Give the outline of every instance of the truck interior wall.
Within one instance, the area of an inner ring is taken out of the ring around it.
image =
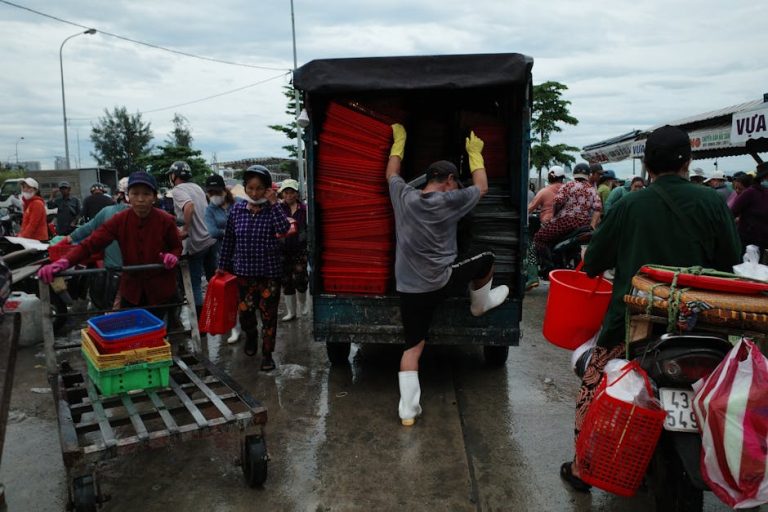
[[[351,103],[390,124],[398,121],[405,126],[408,134],[402,174],[407,182],[422,175],[431,162],[442,159],[453,161],[460,168],[464,182],[472,182],[463,142],[472,128],[486,140],[484,154],[489,180],[489,191],[470,216],[462,221],[459,228],[459,253],[475,247],[492,249],[497,257],[495,283],[511,285],[513,296],[521,296],[522,279],[520,275],[521,214],[527,192],[527,155],[524,150],[523,136],[527,137],[528,93],[521,87],[368,92],[346,95],[311,95],[306,102],[312,122],[308,134],[308,152],[310,203],[313,183],[313,163],[317,158],[317,139],[322,130],[326,110],[330,102]],[[313,267],[321,265],[320,242],[323,211],[310,204],[313,230],[310,236],[314,241]],[[313,272],[313,293],[323,293],[318,271]],[[381,168],[381,179],[384,180],[385,160]],[[394,282],[389,291],[394,295]]]

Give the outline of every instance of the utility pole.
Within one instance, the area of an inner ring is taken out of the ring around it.
[[[294,2],[291,0],[290,4],[291,8],[291,22],[292,32],[293,54],[294,88],[295,110],[295,121],[297,137],[297,162],[299,178],[300,194],[306,194],[306,178],[304,164],[302,129],[298,122],[301,111],[300,93],[295,87],[295,74],[297,67],[296,35],[295,28]]]

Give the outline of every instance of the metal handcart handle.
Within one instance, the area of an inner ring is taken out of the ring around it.
[[[161,270],[166,269],[164,264],[159,263],[157,264],[151,264],[127,266],[121,267],[101,268],[69,269],[56,274],[56,277],[69,277],[82,275],[102,273],[110,271],[123,272],[130,272],[154,270]]]
[[[55,379],[59,372],[54,344],[54,338],[50,296],[50,286],[39,280],[39,296],[41,300],[42,314],[42,324],[46,365],[50,379]],[[180,259],[178,265],[181,272],[182,281],[186,303],[189,307],[189,317],[193,350],[197,353],[201,353],[207,357],[208,348],[206,338],[200,336],[197,316],[192,288],[188,260]],[[114,268],[99,268],[95,269],[68,270],[60,273],[56,276],[67,277],[118,270]],[[163,264],[148,264],[144,265],[125,266],[119,270],[128,272],[154,270],[166,268]]]

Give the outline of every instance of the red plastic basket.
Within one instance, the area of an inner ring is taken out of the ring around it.
[[[89,327],[87,331],[88,335],[93,342],[100,354],[114,354],[130,350],[134,350],[142,348],[153,348],[163,346],[165,342],[166,331],[165,327],[157,331],[139,335],[125,337],[111,341],[103,339],[96,330]]]
[[[583,423],[583,427],[576,441],[576,458],[579,469],[580,478],[589,484],[620,496],[633,496],[641,483],[660,436],[667,413],[660,408],[649,409],[619,400],[606,393],[606,377],[604,376],[596,392]],[[625,375],[633,368],[643,373],[648,391],[653,395],[648,377],[635,361],[625,366]]]

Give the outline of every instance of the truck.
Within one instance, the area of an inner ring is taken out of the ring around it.
[[[429,162],[447,158],[457,165],[466,179],[470,174],[464,151],[464,140],[471,129],[487,140],[484,152],[490,190],[459,228],[459,251],[474,244],[493,250],[496,256],[494,287],[504,283],[511,288],[507,302],[479,318],[470,315],[468,296],[449,297],[435,313],[428,343],[474,345],[482,347],[487,364],[498,367],[506,363],[510,346],[518,345],[525,283],[526,215],[532,97],[532,58],[523,54],[498,54],[324,59],[311,61],[295,71],[294,86],[301,91],[310,122],[306,130],[309,258],[312,264],[310,282],[313,298],[313,323],[315,342],[324,343],[332,365],[348,362],[351,343],[404,343],[399,307],[392,269],[387,273],[386,286],[364,290],[360,293],[339,291],[338,283],[345,279],[354,286],[353,273],[345,277],[343,260],[330,273],[328,253],[329,219],[333,217],[332,206],[335,201],[345,201],[367,187],[351,179],[345,179],[343,166],[334,170],[336,181],[321,176],[332,151],[338,155],[339,141],[323,135],[324,124],[335,115],[330,111],[341,107],[405,125],[408,135],[402,173],[406,181],[419,183]],[[386,208],[385,156],[372,172],[368,188],[380,190],[379,211]],[[361,231],[352,240],[351,260],[361,261],[368,233]],[[349,137],[366,130],[361,126],[349,126]],[[390,253],[369,260],[392,261]],[[366,153],[371,148],[355,147],[355,151]],[[390,233],[390,248],[394,243],[394,233]]]
[[[95,183],[101,183],[107,186],[111,192],[116,190],[118,181],[117,170],[96,167],[88,168],[61,170],[27,171],[26,176],[35,179],[40,185],[39,191],[43,198],[47,200],[53,190],[58,190],[59,182],[66,181],[70,183],[72,195],[82,200],[89,195],[91,186]],[[0,208],[5,208],[18,203],[18,198],[21,191],[20,186],[21,178],[6,179],[0,187]]]

